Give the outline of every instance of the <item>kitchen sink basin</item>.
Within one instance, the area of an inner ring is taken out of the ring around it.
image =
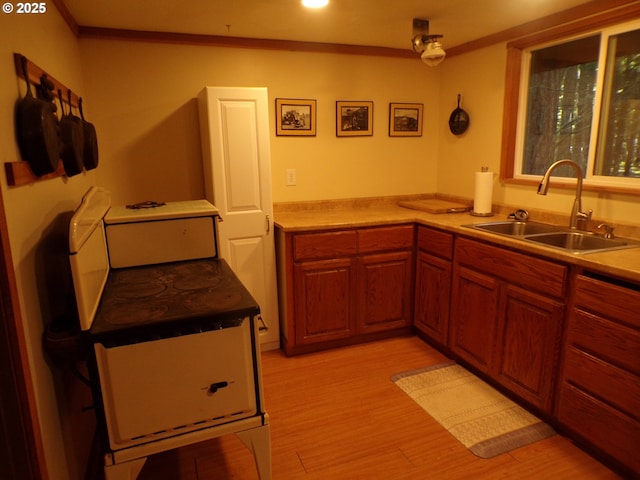
[[[599,251],[633,247],[638,246],[638,243],[624,239],[609,239],[586,232],[556,232],[529,236],[525,238],[529,241],[573,251]]]
[[[522,221],[503,221],[472,225],[472,227],[489,232],[514,236],[523,236],[537,234],[556,232],[561,228],[553,225],[536,222]]]
[[[570,230],[566,228],[554,225],[537,222],[511,220],[468,225],[464,226],[487,232],[510,237],[550,247],[558,248],[571,253],[589,253],[615,250],[627,248],[640,247],[640,241],[621,238],[615,238],[611,239],[588,232]]]

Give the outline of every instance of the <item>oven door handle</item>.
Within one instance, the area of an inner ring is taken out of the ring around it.
[[[269,330],[269,328],[265,321],[264,320],[260,314],[257,319],[260,323],[259,330],[261,332],[265,332]]]
[[[226,381],[224,381],[220,382],[212,383],[209,388],[208,392],[212,394],[217,392],[220,388],[224,388],[228,386],[230,384]]]

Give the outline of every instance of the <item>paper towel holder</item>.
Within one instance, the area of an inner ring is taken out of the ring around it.
[[[494,216],[494,215],[493,211],[485,212],[477,212],[473,210],[469,213],[473,216],[482,217],[489,217]],[[483,166],[482,168],[481,166],[481,172],[485,173],[489,171],[489,169],[487,166]],[[474,207],[475,209],[475,205],[474,203]]]

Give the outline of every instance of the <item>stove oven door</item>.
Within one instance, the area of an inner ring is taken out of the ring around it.
[[[106,348],[100,343],[94,344],[110,445],[113,451],[252,416],[257,413],[254,368],[251,335],[251,322],[247,317],[240,326],[129,345]]]

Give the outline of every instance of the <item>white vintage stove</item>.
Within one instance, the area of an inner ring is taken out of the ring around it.
[[[106,480],[134,480],[149,455],[234,432],[253,451],[260,479],[271,479],[270,429],[263,399],[257,321],[259,307],[225,261],[217,257],[216,208],[205,200],[156,204],[148,203],[126,207],[112,207],[109,193],[94,186],[85,196],[70,223],[70,260],[81,327],[91,345],[92,355],[90,367],[99,425],[103,435]]]

